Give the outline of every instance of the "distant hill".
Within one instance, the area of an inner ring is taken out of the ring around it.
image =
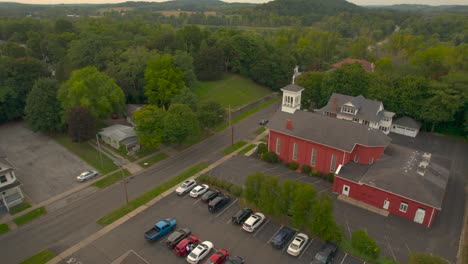
[[[366,7],[375,8],[392,10],[401,11],[407,11],[424,12],[428,12],[441,13],[439,12],[448,13],[464,13],[468,12],[468,5],[451,5],[431,6],[427,5],[407,4],[398,4],[400,5],[380,6],[368,6]]]

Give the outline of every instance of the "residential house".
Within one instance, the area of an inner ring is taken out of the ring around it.
[[[421,123],[409,117],[404,116],[395,120],[391,128],[391,132],[394,133],[403,135],[411,137],[416,137],[421,127]]]
[[[137,139],[136,133],[132,127],[118,124],[104,128],[101,132],[98,133],[101,139],[107,144],[115,148],[116,149],[120,149],[120,147],[124,147],[128,152],[139,148],[139,145]]]
[[[21,184],[16,177],[13,166],[8,162],[4,153],[0,149],[0,212],[5,211],[9,211],[10,208],[23,202],[24,196],[20,188]]]

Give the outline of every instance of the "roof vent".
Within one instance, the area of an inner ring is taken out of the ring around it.
[[[430,153],[424,153],[423,156],[423,160],[428,161],[431,159],[432,154]]]
[[[289,119],[287,119],[286,128],[290,130],[292,130],[292,121]]]

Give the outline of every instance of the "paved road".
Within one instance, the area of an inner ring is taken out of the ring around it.
[[[54,205],[50,206],[56,210],[51,212],[30,224],[0,237],[0,254],[2,258],[2,263],[16,263],[46,248],[59,253],[102,228],[95,221],[101,217],[124,203],[124,198],[121,185],[117,184],[102,190],[85,188],[82,195],[78,194],[71,198],[69,202],[61,202],[61,209]],[[228,129],[213,136],[206,140],[164,160],[133,178],[128,185],[129,198],[132,199],[201,161],[212,162],[222,157],[220,151],[230,144],[230,130]],[[279,109],[279,102],[256,113],[234,126],[235,141],[255,137],[255,131],[258,127],[257,123],[260,118],[267,118]]]

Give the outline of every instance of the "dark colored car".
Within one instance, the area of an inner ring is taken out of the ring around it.
[[[206,203],[210,202],[211,201],[219,195],[222,193],[218,190],[212,189],[213,190],[208,190],[204,195],[203,193],[201,200]]]
[[[317,254],[316,254],[314,259],[311,264],[327,264],[332,263],[333,260],[338,250],[338,246],[335,244],[331,242],[327,241],[321,248]]]
[[[274,236],[270,243],[272,244],[272,246],[278,249],[282,249],[292,238],[296,233],[296,231],[290,227],[284,226],[284,227],[280,229],[278,233]]]
[[[244,262],[244,261],[241,257],[235,256],[236,257],[230,256],[229,256],[224,263],[225,264],[243,264]]]
[[[210,201],[208,207],[209,212],[214,213],[218,211],[230,202],[230,197],[225,195],[219,195],[219,196]]]
[[[191,232],[189,229],[185,228],[182,228],[175,231],[167,238],[165,242],[168,247],[172,249],[173,248],[181,241],[185,238],[191,234]]]
[[[228,251],[224,249],[219,249],[207,259],[204,263],[205,264],[220,264],[224,263],[224,262],[229,255]]]
[[[253,212],[251,209],[247,208],[241,208],[232,218],[232,222],[236,224],[243,224]]]
[[[266,125],[268,123],[268,119],[262,119],[259,121],[259,125]]]

